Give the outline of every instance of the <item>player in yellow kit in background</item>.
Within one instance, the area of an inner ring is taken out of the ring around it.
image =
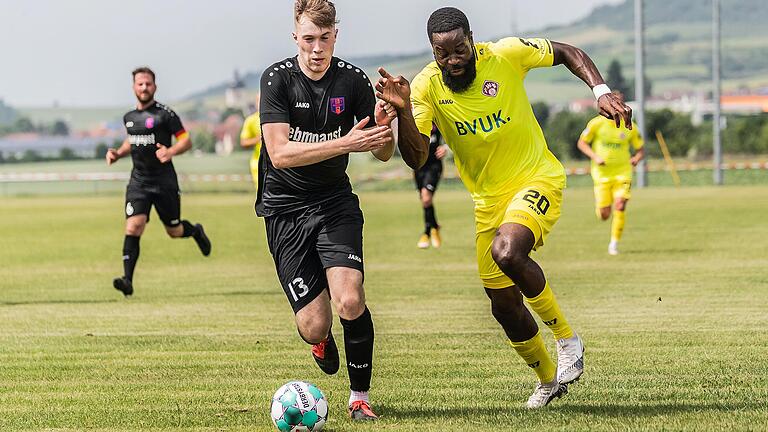
[[[523,80],[530,69],[563,64],[592,88],[602,115],[614,119],[617,127],[621,121],[631,126],[631,109],[611,93],[591,59],[581,49],[544,39],[505,38],[493,43],[475,43],[467,17],[458,9],[449,7],[436,10],[427,21],[427,32],[435,60],[416,76],[412,85],[402,76],[394,77],[380,67],[381,77],[376,85],[377,96],[398,112],[398,146],[405,162],[415,170],[427,159],[431,126],[435,123],[453,152],[458,171],[475,204],[476,244],[479,271],[495,318],[503,328],[513,348],[536,373],[539,383],[527,403],[528,408],[541,408],[567,391],[567,385],[583,374],[583,344],[566,320],[540,266],[528,256],[532,250],[543,245],[546,236],[559,217],[565,175],[563,167],[549,150],[526,95]],[[523,303],[523,299],[554,333],[557,345],[558,362],[557,367],[549,356],[535,320]]]
[[[591,159],[591,174],[593,179],[597,216],[602,220],[607,220],[611,215],[611,209],[612,203],[614,210],[611,228],[611,237],[607,252],[611,255],[618,255],[618,244],[624,230],[626,206],[630,196],[632,176],[632,168],[637,165],[644,156],[643,139],[635,126],[630,130],[624,126],[616,128],[612,121],[600,116],[595,116],[587,125],[580,137],[577,145],[580,150]],[[614,90],[614,95],[623,101],[625,96],[621,93]],[[635,150],[635,154],[630,157],[630,147]]]
[[[258,167],[261,145],[261,139],[260,118],[255,104],[249,104],[249,114],[246,118],[243,125],[240,136],[240,145],[244,148],[253,148],[253,152],[250,161],[250,172],[255,188],[258,189]]]

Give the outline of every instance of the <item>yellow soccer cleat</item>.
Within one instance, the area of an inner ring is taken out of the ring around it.
[[[439,228],[433,228],[430,230],[430,234],[429,238],[431,242],[432,247],[437,248],[441,247],[442,242],[439,231]]]
[[[417,243],[417,247],[421,249],[427,249],[430,245],[430,238],[426,233],[422,234],[421,235]]]

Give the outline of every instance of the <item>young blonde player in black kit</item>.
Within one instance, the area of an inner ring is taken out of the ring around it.
[[[154,71],[143,66],[133,71],[133,89],[138,101],[136,109],[125,114],[124,121],[128,136],[119,149],[109,149],[105,157],[108,166],[130,153],[133,163],[130,180],[126,192],[125,208],[126,224],[123,251],[124,275],[114,279],[112,286],[127,297],[133,295],[133,275],[140,249],[140,238],[149,220],[150,209],[154,206],[169,236],[173,238],[193,237],[204,256],[209,256],[212,246],[201,224],[194,224],[180,218],[180,194],[177,177],[171,157],[186,152],[191,146],[191,141],[178,116],[170,108],[155,101],[154,96],[156,88]],[[172,136],[176,137],[176,143],[172,145]]]
[[[337,35],[335,5],[328,0],[297,0],[294,7],[295,29],[293,36],[298,47],[298,55],[275,63],[264,71],[261,81],[261,119],[263,144],[259,165],[259,176],[256,209],[258,215],[264,217],[268,243],[282,287],[293,309],[300,336],[312,346],[312,355],[323,372],[334,375],[339,369],[339,354],[331,331],[333,302],[341,321],[351,391],[347,410],[352,420],[372,420],[376,418],[368,400],[372,369],[374,333],[373,321],[366,305],[363,284],[362,214],[357,196],[353,193],[346,171],[350,152],[371,152],[379,159],[386,162],[395,150],[390,124],[395,115],[393,108],[385,104],[376,104],[370,80],[360,69],[333,55]]]

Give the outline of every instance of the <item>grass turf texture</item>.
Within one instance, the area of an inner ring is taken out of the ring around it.
[[[183,198],[183,217],[202,222],[213,241],[213,256],[203,259],[192,241],[168,239],[154,214],[143,239],[133,298],[125,301],[111,286],[111,278],[120,274],[123,196],[32,198],[3,198],[0,217],[0,430],[114,431],[121,430],[235,431],[270,430],[269,401],[276,388],[293,378],[316,383],[331,403],[328,430],[697,430],[761,430],[768,421],[768,297],[768,186],[634,190],[620,257],[606,255],[610,226],[595,219],[590,188],[568,189],[563,214],[544,248],[533,256],[542,264],[567,316],[586,342],[586,374],[565,398],[538,412],[521,408],[534,386],[534,375],[505,343],[476,275],[471,201],[465,191],[445,190],[437,193],[436,206],[444,237],[443,249],[420,251],[414,246],[421,227],[421,213],[415,192],[367,192],[360,194],[365,215],[366,289],[377,332],[372,399],[381,419],[376,425],[354,425],[346,418],[347,382],[345,368],[334,378],[321,374],[294,328],[290,309],[277,282],[264,239],[263,222],[254,216],[249,194],[188,195]],[[551,333],[544,329],[550,352],[555,356]],[[339,324],[333,328],[342,341]]]

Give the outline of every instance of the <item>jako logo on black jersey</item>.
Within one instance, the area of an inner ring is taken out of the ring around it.
[[[342,135],[341,125],[335,131],[327,133],[314,133],[303,131],[298,127],[290,128],[289,133],[289,140],[297,142],[321,142],[340,138]]]
[[[309,102],[296,102],[295,108],[303,108],[307,109],[311,107],[310,106]]]
[[[505,124],[511,120],[510,117],[504,117],[500,109],[498,112],[474,119],[471,122],[467,121],[455,122],[457,132],[459,136],[467,135],[469,133],[476,135],[479,128],[482,132],[489,133],[495,129],[500,128]]]

